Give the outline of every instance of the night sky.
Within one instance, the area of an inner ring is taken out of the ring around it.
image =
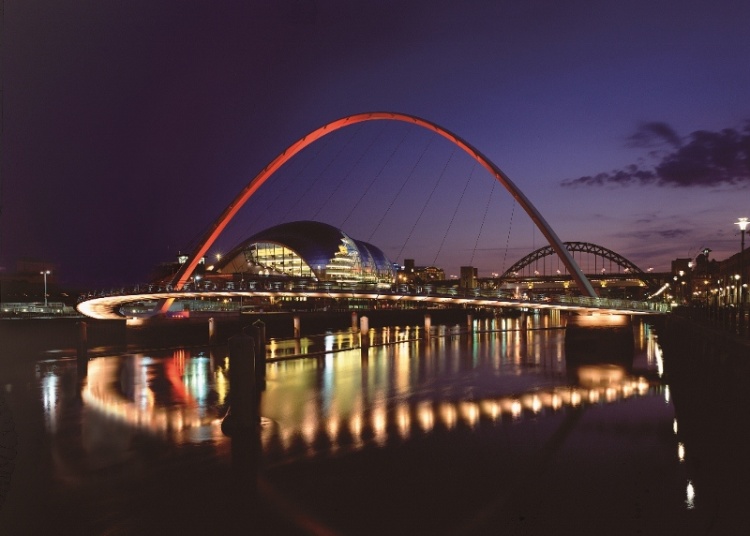
[[[461,136],[495,162],[535,204],[562,240],[592,242],[613,249],[645,269],[668,270],[671,259],[694,256],[706,246],[719,261],[740,250],[736,218],[750,215],[750,3],[745,0],[514,1],[495,0],[365,1],[285,0],[263,1],[5,0],[3,28],[3,123],[0,267],[10,273],[21,258],[53,262],[60,281],[91,288],[145,281],[155,266],[189,249],[242,187],[290,144],[321,125],[344,116],[369,111],[394,111],[423,117]],[[414,257],[418,265],[437,263],[451,273],[470,263],[484,276],[501,271],[545,242],[528,218],[489,174],[435,135],[406,124],[375,122],[343,129],[308,148],[259,191],[211,253],[222,253],[246,236],[280,222],[315,218],[341,227],[352,237],[376,243],[394,262]]]

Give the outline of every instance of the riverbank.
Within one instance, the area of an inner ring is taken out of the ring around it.
[[[705,512],[705,534],[746,534],[750,527],[750,513],[747,509],[747,483],[750,479],[750,463],[747,456],[747,424],[750,419],[750,365],[749,342],[746,338],[709,324],[679,314],[664,317],[657,327],[658,342],[663,352],[664,374],[675,409],[675,429],[681,444],[688,475]]]

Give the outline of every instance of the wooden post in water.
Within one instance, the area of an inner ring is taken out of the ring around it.
[[[358,328],[358,316],[356,311],[351,312],[351,326],[352,332],[356,333]]]
[[[215,319],[212,317],[208,319],[208,341],[209,345],[211,345],[215,344]]]
[[[360,319],[360,346],[363,348],[369,347],[370,342],[369,339],[369,320],[367,316],[362,316]]]
[[[301,336],[300,319],[299,315],[295,315],[293,318],[293,337],[298,340]]]
[[[467,314],[467,330],[469,334],[473,333],[473,317],[471,313]]]
[[[256,427],[258,423],[258,412],[256,395],[254,341],[249,335],[242,333],[229,339],[229,371],[230,393],[230,410],[222,422],[221,428],[225,435],[232,436],[235,432]]]
[[[84,320],[77,322],[78,330],[77,361],[77,368],[79,379],[87,376],[88,360],[88,347],[87,324]]]
[[[266,330],[265,323],[260,320],[258,320],[252,324],[253,328],[255,345],[255,372],[256,380],[260,386],[265,381],[266,373]]]
[[[221,424],[221,429],[224,434],[231,437],[232,472],[236,487],[234,493],[244,502],[248,500],[252,505],[257,489],[257,482],[260,448],[259,441],[260,423],[259,410],[260,402],[256,387],[255,374],[256,369],[254,348],[255,342],[252,336],[242,333],[229,339],[229,361],[230,409]]]
[[[431,334],[431,318],[429,314],[425,314],[424,319],[424,337],[427,341],[430,338]]]

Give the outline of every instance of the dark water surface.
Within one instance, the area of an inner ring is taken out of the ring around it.
[[[727,454],[725,447],[747,427],[747,407],[723,407],[716,397],[727,390],[719,379],[709,391],[697,379],[726,364],[713,366],[711,356],[686,358],[685,349],[663,352],[653,328],[639,322],[633,327],[636,341],[633,359],[618,363],[567,363],[560,316],[534,317],[533,329],[521,331],[518,320],[480,321],[475,335],[452,334],[449,327],[428,342],[412,339],[404,328],[378,331],[377,340],[401,341],[360,351],[352,333],[338,333],[300,341],[272,341],[268,355],[283,356],[306,349],[316,356],[270,362],[261,399],[262,424],[256,436],[228,438],[222,434],[220,421],[227,409],[229,392],[228,350],[224,347],[179,349],[98,357],[90,361],[86,378],[80,377],[75,359],[20,354],[0,355],[0,387],[18,439],[12,477],[0,515],[0,534],[746,534],[747,491],[727,492],[725,482],[748,485],[730,478],[747,476],[747,452]],[[715,435],[716,441],[701,435],[701,426]]]

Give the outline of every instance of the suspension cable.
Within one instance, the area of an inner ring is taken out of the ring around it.
[[[473,261],[478,244],[485,222],[486,218],[497,181],[493,181],[492,188],[486,204],[480,229],[476,239],[470,260],[469,265],[473,267]]]
[[[432,264],[434,267],[437,263],[437,260],[451,228],[459,208],[463,199],[472,177],[476,168],[477,163],[474,162],[470,173],[464,186],[463,190],[457,203],[452,216],[447,227]]]
[[[304,164],[292,178],[291,180],[283,181],[284,187],[280,188],[278,192],[271,202],[264,205],[266,210],[262,211],[258,211],[256,217],[251,220],[246,227],[244,231],[243,236],[248,234],[252,228],[256,226],[261,217],[262,217],[275,205],[279,198],[286,197],[287,193],[299,178],[318,157],[321,153],[329,144],[331,140],[327,137],[324,143],[317,144],[317,151],[314,152],[312,157],[307,161]]]
[[[381,128],[377,135],[373,137],[371,141],[350,168],[339,181],[324,203],[322,203],[311,219],[316,220],[318,216],[331,200],[338,191],[342,185],[351,175],[351,174],[357,167],[379,138],[386,128]],[[362,124],[357,127],[361,128]]]
[[[282,182],[285,186],[279,190],[279,192],[270,203],[265,204],[266,208],[273,206],[280,196],[286,193],[299,176],[305,171],[311,162],[314,161],[321,152],[329,143],[331,139],[325,139],[322,143],[318,144],[317,150],[309,161],[305,163],[292,180]],[[192,238],[188,240],[186,248],[188,251],[192,249],[201,237],[204,236],[212,224],[208,223],[202,230],[195,234]],[[254,219],[245,226],[242,236],[245,236],[254,225],[265,215],[267,211],[259,211]]]
[[[449,163],[450,163],[455,152],[455,145],[439,176],[434,186],[420,212],[409,233],[396,258],[397,261],[400,258],[416,227],[423,215],[429,202],[434,194],[439,184],[444,176]]]
[[[502,265],[502,269],[500,273],[505,273],[505,268],[509,246],[509,243],[512,229],[513,219],[516,203],[515,198],[513,198],[513,202],[509,224],[508,234],[506,240],[506,244],[503,259]],[[494,188],[494,182],[493,185]]]
[[[434,137],[430,136],[427,143],[415,163],[412,167],[409,174],[408,174],[395,195],[392,199],[386,210],[378,223],[368,238],[368,242],[371,242],[373,237],[382,224],[385,220],[392,207],[411,178],[426,152],[431,145]]]
[[[349,145],[358,131],[355,129],[352,134],[333,156],[318,174],[315,179],[311,181],[307,189],[299,196],[295,202],[287,207],[287,209],[281,218],[282,221],[285,221],[290,212],[295,209],[302,199],[307,199],[309,193],[318,183],[325,173]]]
[[[346,223],[375,183],[401,146],[406,138],[409,130],[405,130],[404,134],[389,156],[364,190],[362,194],[355,204],[351,208],[345,219],[342,222],[339,227],[343,228]]]

